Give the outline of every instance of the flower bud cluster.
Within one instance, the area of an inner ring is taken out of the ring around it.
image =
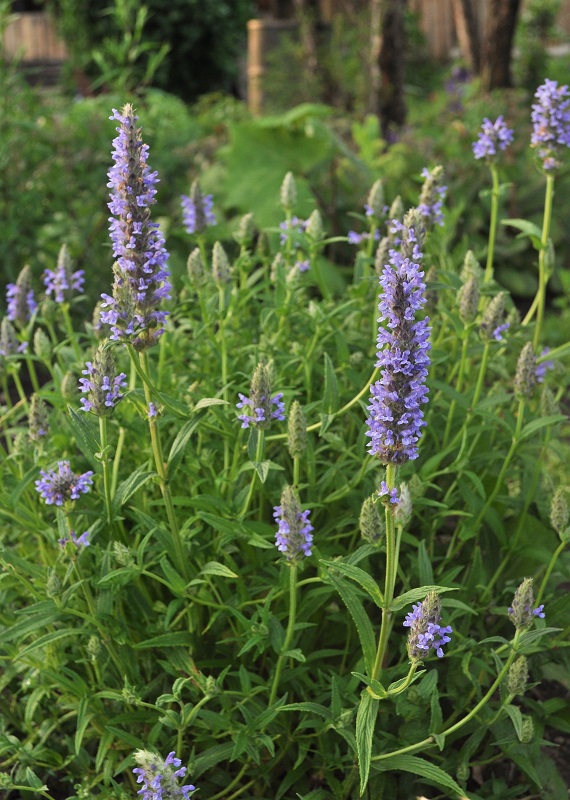
[[[80,495],[88,492],[92,482],[93,471],[88,471],[80,475],[71,472],[69,461],[59,461],[56,470],[40,470],[41,479],[35,481],[36,489],[44,499],[47,505],[55,504],[60,507],[65,501],[78,499]]]
[[[88,376],[79,380],[80,391],[88,396],[81,398],[82,411],[91,412],[98,416],[104,416],[110,414],[117,403],[123,396],[121,389],[127,386],[126,373],[117,374],[112,350],[103,342],[98,348],[92,362],[86,362],[86,369],[82,370],[82,374]]]
[[[443,202],[445,198],[447,190],[447,186],[443,185],[443,167],[439,165],[430,170],[424,168],[421,173],[424,178],[424,182],[419,200],[418,209],[425,221],[426,226],[430,227],[436,224],[443,225]]]
[[[433,649],[438,657],[443,657],[443,646],[451,641],[450,636],[453,629],[449,626],[441,626],[441,602],[436,592],[429,592],[423,602],[413,605],[413,610],[407,614],[403,625],[410,628],[407,643],[407,650],[410,661],[417,662],[428,656],[430,649]]]
[[[518,631],[522,631],[527,630],[531,625],[534,617],[545,618],[544,607],[542,604],[534,609],[533,578],[525,578],[516,591],[514,597],[512,606],[508,610],[509,617]]]
[[[7,316],[10,321],[16,323],[19,327],[24,327],[34,312],[37,308],[33,290],[31,287],[31,269],[27,264],[20,272],[15,283],[11,283],[7,284],[7,305],[8,309]]]
[[[186,776],[186,768],[181,766],[181,760],[177,758],[174,751],[170,752],[164,760],[154,753],[144,750],[139,750],[134,753],[134,758],[138,766],[131,771],[137,776],[136,782],[143,785],[138,793],[142,800],[187,800],[195,790],[194,786],[189,784],[180,786],[177,780]]]
[[[271,396],[271,386],[269,369],[266,363],[260,362],[253,374],[250,386],[250,398],[238,392],[240,402],[236,404],[237,408],[251,407],[253,415],[245,413],[237,416],[242,422],[241,428],[247,428],[251,425],[261,428],[267,427],[273,419],[280,420],[285,420],[285,407],[282,401],[283,393]]]
[[[84,270],[73,271],[71,258],[66,244],[63,244],[60,250],[57,263],[56,270],[46,269],[44,273],[43,278],[47,297],[53,294],[56,302],[61,303],[69,301],[74,291],[78,292],[82,291],[85,279],[84,276]]]
[[[313,541],[312,533],[314,529],[309,520],[310,510],[301,511],[300,505],[293,487],[287,486],[282,492],[280,505],[275,507],[273,516],[278,524],[278,530],[275,537],[277,549],[284,554],[290,564],[296,563],[304,557],[310,556],[312,552],[311,548]]]
[[[200,234],[209,226],[216,225],[216,218],[213,212],[213,195],[203,195],[198,178],[191,184],[190,196],[184,195],[181,196],[181,202],[183,214],[183,222],[186,232],[190,234]]]

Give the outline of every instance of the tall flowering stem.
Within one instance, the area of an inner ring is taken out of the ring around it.
[[[377,342],[378,346],[376,367],[380,368],[380,379],[371,386],[371,397],[367,422],[370,454],[377,456],[386,467],[386,477],[382,487],[382,494],[387,496],[385,503],[386,525],[386,565],[384,599],[379,643],[371,678],[377,678],[381,671],[386,652],[392,621],[391,607],[396,579],[398,558],[393,503],[396,496],[396,472],[398,465],[417,458],[421,429],[425,424],[421,407],[427,400],[427,389],[425,385],[429,363],[429,318],[415,319],[426,303],[425,286],[420,265],[423,257],[422,246],[425,233],[425,223],[421,210],[415,209],[407,213],[402,223],[393,221],[394,249],[389,250],[389,261],[384,266],[380,280],[382,291],[379,304],[380,315]]]
[[[491,212],[487,258],[484,279],[484,283],[490,282],[493,277],[493,264],[498,215],[499,193],[500,184],[497,163],[500,153],[506,149],[513,141],[513,130],[507,127],[502,116],[499,116],[494,123],[485,118],[477,141],[472,144],[475,159],[485,159],[490,169],[492,177]]]
[[[536,324],[533,341],[534,347],[538,350],[544,315],[546,289],[549,278],[549,266],[547,262],[548,256],[554,192],[554,174],[547,172],[546,178],[545,203],[539,255],[539,283],[537,293],[534,301],[522,324],[526,325],[530,322],[534,313],[536,312]]]

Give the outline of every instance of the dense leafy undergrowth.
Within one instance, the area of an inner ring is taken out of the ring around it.
[[[545,311],[549,279],[563,280],[550,235],[561,224],[552,192],[564,181],[558,169],[532,174],[547,204],[538,223],[517,217],[499,227],[505,204],[502,152],[487,153],[492,180],[482,161],[465,167],[494,189],[481,206],[465,203],[460,174],[455,175],[442,210],[444,172],[432,163],[399,200],[389,179],[340,223],[319,212],[307,182],[295,180],[285,157],[271,206],[280,212],[273,226],[248,215],[231,228],[197,183],[186,201],[186,232],[175,218],[163,222],[189,256],[187,274],[176,274],[168,301],[165,247],[149,220],[154,185],[125,106],[112,174],[114,275],[110,250],[99,251],[82,274],[64,246],[39,295],[40,273],[33,264],[11,289],[1,337],[2,413],[0,596],[0,781],[8,798],[124,798],[136,796],[134,751],[145,797],[188,797],[194,789],[175,790],[175,751],[200,797],[318,800],[417,796],[498,798],[566,796],[548,742],[569,731],[568,684],[568,391],[570,345],[562,318]],[[511,258],[502,233],[507,227],[520,235],[537,291],[522,315],[496,279]],[[459,217],[489,216],[491,236],[475,255],[457,229]],[[92,318],[91,289],[102,282],[107,296]],[[333,263],[334,246],[341,247],[350,268]],[[544,678],[555,688],[545,702],[537,687]],[[233,193],[246,203],[243,186],[234,175]],[[170,315],[161,335],[163,309]]]

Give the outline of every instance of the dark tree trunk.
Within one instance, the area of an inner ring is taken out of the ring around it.
[[[379,103],[379,116],[383,137],[389,140],[391,132],[404,124],[407,112],[404,94],[405,64],[404,54],[405,48],[405,39],[404,16],[406,0],[384,0],[382,18],[382,40],[379,57],[379,63],[381,79],[381,87]]]
[[[497,88],[503,88],[512,86],[511,71],[511,59],[513,42],[518,14],[520,6],[520,0],[490,0],[488,10],[482,49],[481,76],[481,85],[483,90],[487,91]]]
[[[472,0],[452,0],[452,6],[456,30],[460,49],[470,68],[475,74],[479,74],[481,60],[479,27],[479,23]]]

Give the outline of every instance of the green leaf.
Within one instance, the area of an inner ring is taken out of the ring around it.
[[[422,584],[432,584],[434,580],[433,571],[430,559],[425,542],[422,538],[418,548],[418,559],[419,577]]]
[[[228,402],[220,398],[213,398],[202,398],[194,407],[194,411],[195,411],[215,405],[229,405]]]
[[[547,627],[524,632],[519,639],[519,650],[537,641],[544,636],[552,633],[559,632],[562,628]]]
[[[198,414],[191,419],[185,422],[178,433],[171,447],[167,462],[168,468],[168,474],[170,478],[174,475],[182,460],[189,440],[192,435],[200,423],[202,415]],[[198,409],[199,404],[195,407]]]
[[[228,578],[237,579],[239,576],[222,563],[215,561],[211,561],[206,564],[199,573],[199,575],[215,575]]]
[[[527,237],[531,239],[534,247],[538,250],[542,249],[542,231],[536,224],[524,219],[517,218],[501,220],[501,224],[513,227],[521,232],[516,238],[522,238]]]
[[[519,437],[519,441],[522,441],[535,433],[539,430],[545,427],[567,421],[567,416],[557,414],[540,418],[532,421],[525,425]]]
[[[427,585],[406,592],[396,597],[390,607],[394,611],[398,610],[411,603],[424,599],[429,592],[436,592],[439,594],[452,591],[458,591],[458,588],[453,588],[434,585]]]
[[[163,556],[159,562],[165,577],[168,582],[170,587],[174,594],[179,595],[183,595],[186,588],[186,581],[174,568],[170,563],[167,557]]]
[[[294,648],[283,653],[283,657],[288,657],[298,661],[302,663],[306,662],[306,658],[300,648]]]
[[[519,708],[509,704],[509,705],[504,706],[504,711],[507,713],[511,720],[515,729],[515,731],[519,740],[522,741],[522,734],[523,720],[521,712]]]
[[[55,621],[60,617],[61,613],[60,609],[50,600],[48,601],[43,601],[28,607],[21,613],[25,614],[29,617],[16,623],[0,633],[0,644],[22,639],[31,633],[39,629],[46,627]]]
[[[316,714],[323,717],[324,719],[331,720],[331,713],[329,709],[319,704],[312,702],[301,702],[299,703],[294,703],[281,706],[278,710],[281,711],[305,711],[311,714]]]
[[[68,412],[70,416],[70,426],[75,437],[80,444],[82,453],[87,457],[92,464],[97,465],[98,462],[94,454],[100,451],[100,441],[98,427],[96,423],[92,420],[92,415],[84,412],[80,413],[68,405]]]
[[[115,495],[113,499],[113,509],[116,513],[130,498],[137,491],[150,479],[156,476],[155,472],[146,471],[146,465],[141,465],[127,478],[119,484]]]
[[[79,755],[81,744],[88,724],[93,716],[93,712],[89,711],[89,696],[83,696],[79,701],[77,713],[77,727],[74,742],[75,754]]]
[[[135,649],[150,649],[154,648],[183,646],[187,647],[192,644],[193,638],[189,632],[183,631],[172,632],[161,634],[145,641],[131,645]]]
[[[399,755],[389,756],[381,760],[372,762],[373,768],[382,771],[404,771],[420,776],[430,783],[434,784],[452,791],[460,798],[465,798],[465,793],[457,783],[445,772],[440,768],[423,759],[416,756],[403,754],[405,755]]]
[[[322,561],[323,565],[330,569],[339,571],[359,584],[369,595],[376,604],[381,608],[383,603],[383,595],[373,578],[366,572],[360,568],[353,565],[342,562],[326,561]]]
[[[376,654],[376,645],[373,627],[363,607],[362,601],[355,590],[352,585],[346,582],[329,573],[328,577],[335,588],[341,597],[354,621],[360,641],[366,670],[369,674],[372,672]]]
[[[324,352],[324,376],[323,409],[325,413],[332,414],[338,410],[340,400],[339,397],[338,383],[336,377],[333,364],[327,352]]]
[[[356,719],[356,731],[357,753],[359,766],[360,780],[360,794],[364,794],[368,781],[371,761],[373,737],[378,711],[379,701],[373,698],[367,691],[362,691]]]
[[[19,651],[18,658],[23,658],[36,650],[45,646],[48,644],[68,636],[80,635],[85,633],[84,629],[71,628],[67,628],[48,633],[40,637],[30,644]]]
[[[385,688],[379,680],[373,679],[366,675],[362,673],[358,672],[352,672],[351,674],[356,677],[368,686],[372,691],[379,699],[383,699],[387,696],[387,692]]]

